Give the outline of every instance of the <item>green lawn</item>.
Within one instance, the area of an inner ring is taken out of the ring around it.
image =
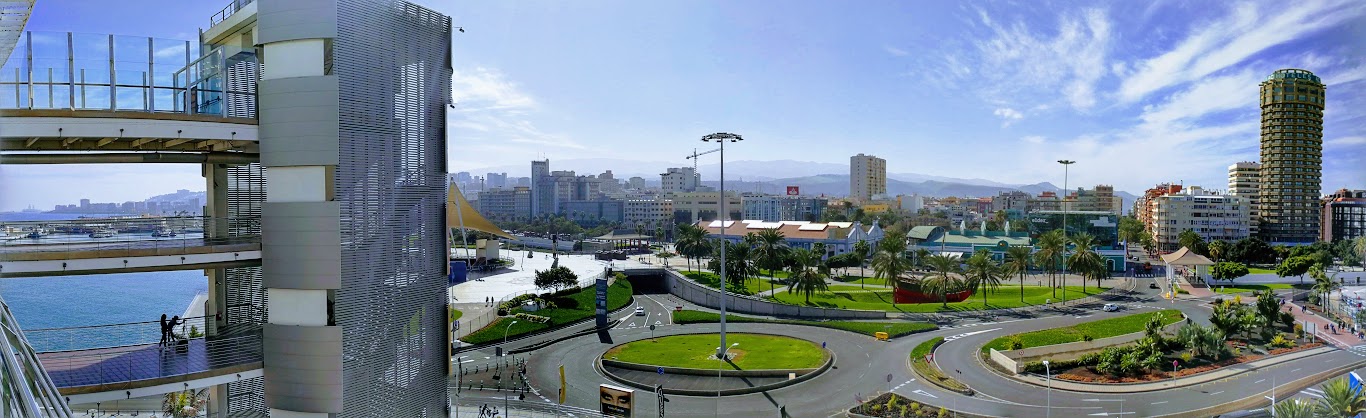
[[[754,295],[764,291],[768,291],[771,287],[775,288],[784,286],[780,283],[771,283],[765,273],[757,280],[752,279],[745,282],[743,287],[738,286],[734,283],[728,284],[727,290],[731,292],[746,295]],[[708,272],[687,271],[682,273],[687,277],[706,286],[714,288],[718,288],[719,278],[716,273]],[[777,277],[784,277],[787,275],[783,274]]]
[[[854,285],[864,284],[873,285],[887,285],[886,281],[883,279],[871,277],[863,277],[855,275],[845,275],[833,278],[833,280]],[[873,271],[869,270],[867,273],[871,275]]]
[[[627,362],[661,366],[706,369],[716,369],[724,363],[708,358],[715,354],[719,338],[718,334],[693,334],[662,337],[652,340],[641,340],[617,346],[604,353],[603,358]],[[747,370],[817,368],[825,359],[825,354],[818,344],[794,338],[768,335],[736,333],[727,333],[727,343],[739,343],[728,351],[736,369]]]
[[[830,291],[886,291],[888,288],[883,285],[870,283],[869,286],[847,285],[829,285],[828,287]]]
[[[1238,294],[1256,291],[1276,290],[1289,289],[1293,288],[1293,284],[1274,283],[1276,284],[1256,284],[1234,285],[1216,285],[1212,286],[1216,293],[1225,294]]]
[[[1268,269],[1252,267],[1248,267],[1249,274],[1274,274],[1277,272],[1273,269]]]
[[[963,302],[950,303],[945,307],[938,303],[902,304],[892,305],[892,290],[885,288],[861,291],[845,290],[813,294],[808,305],[803,294],[797,293],[778,292],[772,298],[785,304],[866,310],[877,310],[897,312],[938,312],[1012,308],[1044,304],[1049,299],[1053,298],[1051,289],[1047,287],[1031,286],[1024,286],[1024,303],[1020,299],[1020,287],[1004,284],[994,293],[988,293],[985,307],[980,294],[974,296]],[[1098,289],[1093,286],[1088,286],[1084,295],[1080,286],[1067,286],[1067,300],[1071,300],[1104,292],[1104,288]],[[1059,298],[1052,301],[1058,302],[1063,294],[1060,288],[1058,294]]]
[[[595,288],[591,287],[551,299],[555,307],[527,313],[551,318],[550,323],[544,324],[510,318],[514,313],[525,312],[520,309],[513,310],[507,317],[500,318],[489,325],[460,340],[470,345],[503,340],[505,330],[509,339],[522,335],[547,329],[591,317],[595,314]],[[618,280],[608,288],[608,311],[618,309],[628,304],[632,293],[632,288],[628,280]]]
[[[457,321],[459,319],[463,316],[463,312],[459,310],[451,308],[450,313],[450,321],[453,322]]]
[[[882,322],[860,321],[815,321],[793,320],[777,320],[747,317],[727,314],[727,323],[772,323],[811,326],[838,329],[857,333],[872,336],[877,332],[886,332],[893,338],[938,329],[936,325],[920,322]],[[692,310],[673,311],[673,322],[677,324],[704,323],[714,323],[719,322],[719,314]]]
[[[1102,320],[1083,323],[1067,327],[1042,330],[1004,336],[992,340],[982,347],[982,351],[987,352],[991,347],[1001,351],[1009,350],[1012,337],[1018,337],[1025,348],[1035,347],[1082,341],[1085,334],[1094,339],[1105,338],[1142,331],[1153,314],[1160,314],[1164,317],[1162,321],[1164,325],[1173,323],[1183,319],[1179,310],[1164,310],[1157,312],[1146,312]]]

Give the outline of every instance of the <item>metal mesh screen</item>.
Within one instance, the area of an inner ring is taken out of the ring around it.
[[[227,384],[228,408],[227,417],[241,418],[268,417],[268,411],[264,399],[264,377],[257,377]]]
[[[335,197],[341,203],[342,287],[336,294],[335,315],[343,329],[344,417],[419,417],[444,416],[447,402],[444,341],[445,273],[444,231],[445,109],[450,99],[450,18],[403,1],[338,0],[338,38],[333,41],[334,72],[339,77],[341,102],[339,111],[340,155],[335,180]]]

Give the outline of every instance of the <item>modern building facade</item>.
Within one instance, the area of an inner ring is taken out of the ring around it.
[[[872,200],[876,196],[887,194],[886,175],[886,160],[870,155],[860,154],[850,157],[850,188],[849,197],[854,200],[860,202]]]
[[[555,212],[554,203],[555,190],[554,185],[549,178],[551,173],[548,159],[544,160],[535,160],[531,162],[530,188],[532,201],[531,206],[531,216],[535,217]]]
[[[490,219],[498,220],[527,221],[531,216],[531,189],[527,187],[514,187],[510,189],[497,189],[478,193],[478,199],[474,202],[477,206],[479,212]]]
[[[1247,198],[1249,206],[1249,235],[1254,236],[1259,236],[1259,225],[1260,220],[1259,205],[1260,200],[1258,191],[1261,185],[1260,174],[1262,164],[1255,162],[1238,162],[1228,167],[1228,194]]]
[[[672,204],[676,223],[694,223],[700,220],[712,220],[724,218],[720,214],[721,192],[691,192],[689,193],[676,193],[671,196]],[[742,219],[743,212],[742,199],[738,194],[731,192],[726,192],[727,204],[726,211],[730,213],[725,218],[735,220]]]
[[[1321,212],[1321,219],[1322,231],[1320,239],[1324,241],[1331,241],[1357,238],[1366,236],[1366,190],[1354,190],[1343,189],[1325,198]]]
[[[625,201],[619,200],[595,199],[597,200],[573,200],[560,202],[558,214],[585,226],[594,226],[607,223],[622,223],[624,219],[624,207]]]
[[[1235,241],[1249,237],[1250,204],[1247,198],[1240,196],[1207,193],[1199,187],[1189,187],[1179,193],[1166,194],[1155,198],[1151,206],[1152,225],[1149,230],[1159,251],[1174,251],[1180,248],[1178,238],[1181,233],[1188,230],[1197,233],[1207,242],[1216,240]]]
[[[1325,107],[1326,87],[1320,78],[1309,71],[1298,69],[1284,69],[1276,71],[1260,84],[1261,130],[1261,160],[1259,196],[1259,217],[1263,222],[1259,230],[1271,243],[1303,244],[1315,241],[1320,236],[1319,196],[1321,189],[1321,178],[1323,146],[1323,112]]]
[[[700,184],[700,176],[693,167],[680,167],[678,168],[668,168],[666,172],[661,174],[661,190],[666,193],[675,193],[692,192],[697,191]]]
[[[743,219],[758,219],[774,221],[802,221],[815,222],[821,218],[828,203],[827,199],[806,197],[770,196],[743,196]]]
[[[672,226],[674,218],[673,200],[659,198],[653,199],[632,199],[624,201],[623,212],[623,226],[630,228],[654,226]]]

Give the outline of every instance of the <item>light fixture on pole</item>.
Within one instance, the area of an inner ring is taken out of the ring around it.
[[[722,368],[724,363],[728,361],[728,351],[732,348],[739,345],[739,343],[734,343],[728,347],[722,346],[718,346],[716,349],[718,353],[718,368],[717,395],[716,416],[719,416],[721,394],[722,386],[720,381],[722,376]]]
[[[1077,161],[1064,159],[1056,161],[1063,165],[1065,173],[1063,194],[1061,197],[1061,203],[1063,210],[1063,223],[1062,228],[1064,236],[1064,245],[1066,248],[1066,241],[1068,237],[1067,230],[1068,226],[1067,222],[1067,218],[1069,206],[1067,200],[1067,196],[1070,191],[1068,181],[1069,167]],[[1062,288],[1063,292],[1062,300],[1062,304],[1066,305],[1066,261],[1063,265],[1064,272]]]
[[[703,136],[702,142],[717,142],[719,146],[720,170],[720,238],[721,242],[720,257],[720,296],[719,300],[720,312],[720,344],[717,349],[717,357],[723,359],[726,346],[726,296],[727,274],[726,255],[727,249],[726,232],[729,215],[726,209],[727,198],[725,192],[724,161],[724,143],[729,142],[737,142],[744,139],[739,135],[730,133],[715,133]]]
[[[1047,398],[1046,415],[1047,417],[1051,418],[1051,377],[1050,362],[1047,360],[1043,360],[1042,363],[1045,367],[1046,371],[1047,392],[1046,393]]]
[[[519,322],[515,320],[511,321],[505,329],[505,333],[503,343],[505,344],[507,341],[507,335],[509,330],[510,332],[510,327],[515,324]]]

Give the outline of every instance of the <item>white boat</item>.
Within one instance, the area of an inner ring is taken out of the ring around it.
[[[33,230],[28,234],[27,233],[27,238],[34,239],[38,239],[43,237],[49,235],[49,232],[42,228],[37,228]]]
[[[152,233],[152,237],[174,237],[178,235],[175,231],[168,229],[158,229]]]
[[[91,238],[107,238],[116,236],[118,233],[116,230],[104,228],[95,230],[87,235]]]

